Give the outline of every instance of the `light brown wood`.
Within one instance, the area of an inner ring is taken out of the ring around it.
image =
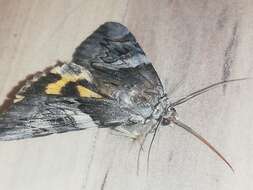
[[[1,103],[10,89],[20,80],[29,74],[54,64],[56,60],[69,61],[75,47],[101,24],[107,21],[116,21],[126,25],[134,34],[148,56],[152,61],[169,95],[176,88],[171,97],[179,97],[188,93],[215,82],[228,79],[252,76],[253,51],[253,2],[229,0],[219,1],[204,1],[200,0],[184,1],[163,0],[159,1],[145,0],[109,0],[105,1],[91,0],[54,1],[10,0],[0,0],[0,97]],[[221,160],[205,146],[186,132],[175,126],[171,128],[161,128],[155,140],[151,155],[149,171],[147,175],[146,168],[147,151],[150,141],[149,137],[144,147],[144,151],[141,155],[139,176],[136,174],[137,168],[137,158],[139,146],[125,138],[111,135],[110,131],[105,129],[95,129],[20,141],[10,142],[0,142],[0,189],[9,190],[66,190],[88,190],[107,189],[114,190],[118,189],[125,190],[133,189],[140,190],[148,189],[163,190],[217,189],[226,190],[252,189],[253,167],[253,127],[252,81],[248,81],[229,85],[209,92],[178,107],[177,111],[181,119],[209,140],[232,163],[236,173],[231,172]]]

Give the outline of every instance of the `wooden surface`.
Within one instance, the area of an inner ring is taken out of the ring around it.
[[[49,0],[40,1],[24,0],[0,0],[0,100],[2,101],[11,88],[28,74],[41,70],[47,66],[52,65],[58,60],[69,61],[75,47],[101,24],[107,21],[116,21],[126,25],[134,34],[148,56],[152,61],[168,93],[176,89],[170,97],[179,97],[212,83],[226,79],[253,76],[253,1],[213,0],[206,1],[199,0],[183,1],[163,0],[159,1],[145,0],[136,1],[132,0],[74,0],[70,1],[58,0],[53,1]],[[222,161],[204,145],[181,129],[177,127],[167,128],[161,128],[155,141],[151,155],[149,172],[146,171],[147,148],[150,141],[150,137],[146,143],[141,157],[139,175],[136,174],[137,168],[137,157],[139,146],[125,138],[111,135],[110,131],[106,129],[95,129],[14,142],[0,142],[0,189],[9,190],[112,190],[152,190],[200,190],[205,189],[236,190],[253,189],[253,110],[252,95],[253,91],[252,82],[241,82],[211,91],[177,108],[180,118],[195,129],[217,147],[231,163],[236,170],[233,174]]]

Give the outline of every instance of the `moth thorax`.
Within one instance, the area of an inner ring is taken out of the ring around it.
[[[152,114],[152,117],[157,120],[165,115],[166,115],[166,114],[168,107],[169,103],[168,105],[168,99],[166,96],[162,98],[159,101],[159,102],[155,107]]]

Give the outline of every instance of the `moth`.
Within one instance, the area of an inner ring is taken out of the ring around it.
[[[18,84],[9,94],[0,108],[0,140],[4,141],[15,140],[38,137],[58,133],[62,133],[81,130],[94,127],[103,128],[109,128],[122,134],[132,139],[137,139],[145,136],[151,133],[155,136],[156,131],[159,126],[165,126],[173,123],[189,132],[203,142],[211,149],[232,169],[232,167],[228,162],[210,143],[191,128],[183,123],[178,118],[175,107],[215,87],[231,82],[246,80],[246,78],[224,81],[214,84],[171,102],[154,68],[137,42],[135,38],[126,27],[118,23],[112,22],[108,22],[100,26],[100,27],[77,47],[73,55],[72,60],[68,63],[59,62],[55,65],[43,71],[29,76]]]

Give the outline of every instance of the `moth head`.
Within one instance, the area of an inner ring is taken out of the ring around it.
[[[168,126],[172,124],[174,120],[178,118],[178,115],[176,109],[173,107],[169,107],[166,112],[162,119],[161,124],[164,126]]]

